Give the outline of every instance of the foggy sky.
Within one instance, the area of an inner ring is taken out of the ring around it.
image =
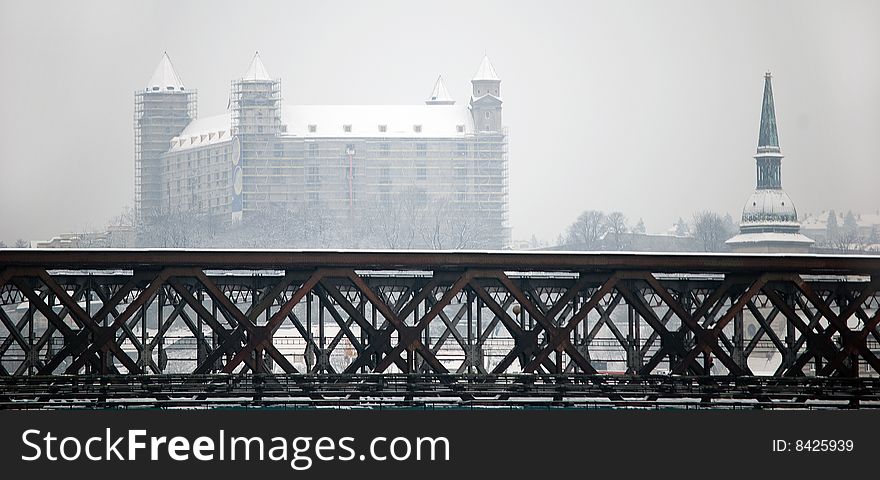
[[[677,218],[705,208],[738,216],[754,185],[754,164],[764,72],[772,71],[783,166],[783,185],[802,214],[828,208],[867,212],[880,210],[880,2],[702,2],[490,2],[151,2],[49,2],[0,0],[0,241],[47,239],[64,232],[101,228],[134,199],[133,92],[145,86],[165,50],[189,89],[198,89],[200,115],[218,114],[226,109],[230,79],[241,77],[256,49],[273,77],[281,77],[284,104],[422,104],[440,73],[458,104],[467,103],[471,79],[484,53],[489,55],[501,79],[505,124],[509,127],[510,217],[514,239],[554,239],[583,209],[620,210],[634,223],[642,216],[649,232],[666,230]]]

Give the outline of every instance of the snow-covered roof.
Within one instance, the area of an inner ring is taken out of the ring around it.
[[[146,91],[182,91],[186,88],[175,70],[166,51],[163,55],[146,88]]]
[[[270,81],[271,78],[262,62],[258,52],[256,52],[245,74],[242,78],[243,81]]]
[[[478,69],[472,80],[473,81],[489,80],[494,81],[498,81],[499,79],[497,74],[487,55],[484,56]]]
[[[282,122],[287,125],[286,136],[319,137],[456,137],[474,133],[473,122],[469,109],[465,106],[447,105],[299,105],[282,107]],[[315,126],[313,130],[308,126]]]
[[[781,189],[759,189],[754,191],[747,201],[743,209],[742,222],[748,224],[797,223],[797,213],[793,202],[786,192]]]
[[[191,121],[179,135],[171,140],[171,150],[173,151],[204,146],[231,140],[231,112],[228,111],[223,114],[197,118]]]
[[[451,138],[474,134],[473,121],[468,106],[443,105],[286,105],[281,107],[281,120],[287,129],[281,136],[312,138],[343,137],[358,138]],[[194,119],[181,133],[171,141],[171,151],[197,147],[229,140],[231,127],[231,111],[222,114]]]
[[[725,244],[746,244],[751,243],[755,244],[764,243],[783,243],[809,245],[814,244],[813,240],[800,233],[760,232],[762,233],[751,233],[739,234],[727,240]]]
[[[425,103],[429,105],[451,105],[455,103],[455,101],[449,93],[444,83],[442,75],[439,75],[429,98]]]

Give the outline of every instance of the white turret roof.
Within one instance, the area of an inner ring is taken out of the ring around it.
[[[477,72],[472,80],[472,81],[476,81],[487,80],[496,81],[500,80],[498,76],[487,55],[484,56],[480,65]]]
[[[455,103],[445,86],[442,75],[439,75],[429,98],[425,103],[429,105],[451,105]]]
[[[262,62],[258,52],[256,52],[249,67],[242,80],[249,81],[270,81],[271,78]]]
[[[147,91],[181,91],[186,88],[174,68],[166,51],[163,56],[160,62],[150,80],[146,88]]]

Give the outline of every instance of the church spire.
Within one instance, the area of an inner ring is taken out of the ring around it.
[[[166,51],[163,55],[146,88],[147,91],[160,91],[164,92],[171,91],[182,91],[186,88],[175,70]]]
[[[779,146],[771,79],[771,75],[768,71],[764,77],[764,87],[757,153],[754,157],[756,162],[756,187],[744,206],[740,226],[740,233],[725,242],[734,252],[808,252],[814,241],[799,232],[800,227],[797,211],[792,200],[782,188],[781,179],[781,165],[782,155]]]
[[[777,130],[776,119],[771,80],[771,72],[766,72],[765,77],[762,108],[758,144],[758,153],[776,152],[780,152]]]

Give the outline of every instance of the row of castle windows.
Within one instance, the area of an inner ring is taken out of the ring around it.
[[[491,157],[493,153],[500,153],[496,150],[483,148],[482,150],[474,148],[474,156],[485,158]],[[382,157],[391,157],[391,144],[386,142],[379,144],[379,155]],[[308,157],[313,158],[319,157],[320,147],[318,143],[308,143]],[[426,143],[415,143],[415,155],[419,157],[426,157],[428,152]],[[467,143],[458,143],[456,146],[456,155],[460,157],[467,157],[469,148]],[[285,154],[281,144],[276,144],[274,151],[274,157],[281,157]],[[354,152],[355,148],[354,144],[346,144],[346,152]]]
[[[317,133],[318,128],[317,124],[308,124],[308,133]],[[343,124],[343,133],[352,133],[352,124]],[[413,124],[413,133],[422,133],[422,125],[418,124]],[[387,133],[387,125],[381,123],[378,127],[378,132],[383,133]],[[465,125],[457,125],[456,128],[457,133],[464,133],[465,129]],[[486,118],[489,118],[489,112],[486,112]]]

